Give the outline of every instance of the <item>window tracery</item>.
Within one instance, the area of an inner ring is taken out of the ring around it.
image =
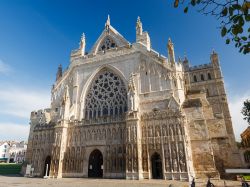
[[[106,38],[105,38],[103,42],[101,44],[99,48],[99,51],[105,51],[110,49],[113,48],[117,47],[117,46],[113,39],[109,37],[108,37]]]
[[[122,114],[127,111],[127,94],[126,90],[125,85],[121,79],[115,74],[114,73],[107,70],[103,70],[98,74],[96,78],[93,82],[89,91],[89,92],[86,97],[85,118],[90,119],[99,118],[97,117],[106,116],[118,116]]]

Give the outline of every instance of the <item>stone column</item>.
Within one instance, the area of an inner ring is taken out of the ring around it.
[[[60,136],[59,149],[60,149],[58,157],[58,169],[57,173],[58,171],[56,178],[62,178],[63,168],[64,155],[66,150],[67,138],[67,133],[68,121],[64,120],[63,121],[62,119],[61,126],[56,127],[56,131],[59,132]]]
[[[142,158],[141,154],[142,149],[141,140],[141,130],[138,117],[138,113],[135,111],[131,111],[127,113],[126,126],[127,131],[130,131],[127,133],[126,142],[126,148],[127,146],[126,153],[126,179],[143,179],[143,175],[142,174],[143,170],[142,165]],[[132,167],[131,168],[129,172],[128,167]]]

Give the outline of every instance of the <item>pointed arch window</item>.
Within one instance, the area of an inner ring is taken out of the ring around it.
[[[201,74],[201,80],[204,81],[204,76],[205,75]]]
[[[211,80],[211,75],[212,74],[208,73],[208,80]]]
[[[196,81],[197,83],[197,78],[195,74],[193,77],[195,83]]]
[[[119,76],[112,72],[106,69],[105,69],[98,73],[98,74],[92,83],[92,84],[86,97],[85,116],[86,119],[98,118],[102,116],[117,116],[121,115],[125,112],[127,111],[127,93],[126,88],[124,83]]]

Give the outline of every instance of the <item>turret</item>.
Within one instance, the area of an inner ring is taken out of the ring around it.
[[[218,54],[213,50],[211,55],[210,56],[211,63],[212,63],[214,67],[219,67],[219,61]]]
[[[59,80],[62,76],[62,65],[60,64],[57,71],[56,77],[56,81]]]
[[[183,62],[184,71],[188,71],[189,69],[189,62],[186,56],[185,55]]]
[[[142,35],[143,30],[141,21],[139,16],[138,15],[136,26],[136,39],[137,37],[137,36]]]
[[[169,62],[172,64],[176,63],[175,62],[175,61],[174,46],[170,38],[169,38],[167,46],[168,54]]]
[[[81,55],[82,56],[86,55],[85,54],[85,48],[86,44],[85,35],[84,32],[81,37],[80,46],[79,47]]]
[[[148,34],[148,32],[144,31],[143,33],[142,23],[140,19],[140,17],[137,18],[136,27],[136,41],[137,43],[141,43],[146,46],[147,50],[149,50],[150,52],[151,47],[151,43],[150,38]]]
[[[213,50],[211,55],[210,56],[211,63],[213,67],[214,71],[214,77],[217,78],[222,78],[222,74],[220,66],[218,54]]]

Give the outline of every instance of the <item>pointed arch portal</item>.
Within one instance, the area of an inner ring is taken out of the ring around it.
[[[95,151],[92,151],[89,157],[88,170],[88,177],[93,178],[102,178],[103,176],[103,156],[101,152],[97,149],[93,150]]]
[[[44,176],[49,176],[50,170],[51,160],[51,156],[47,156],[45,160],[44,169],[43,177]]]
[[[158,153],[154,153],[151,158],[152,175],[152,178],[155,179],[162,179],[163,177],[162,167],[162,163],[160,155]]]

